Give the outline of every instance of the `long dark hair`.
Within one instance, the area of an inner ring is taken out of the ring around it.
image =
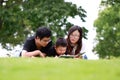
[[[71,47],[70,37],[71,33],[72,33],[76,30],[78,30],[80,34],[79,39],[77,43],[77,45],[78,45],[76,50],[75,51],[75,55],[80,53],[82,46],[82,28],[76,25],[74,26],[73,26],[69,29],[68,34],[67,40],[68,44],[67,48],[68,54],[72,54],[71,53],[73,49],[72,45]]]

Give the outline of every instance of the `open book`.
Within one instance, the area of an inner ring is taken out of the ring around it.
[[[74,58],[74,55],[60,55],[59,58]]]

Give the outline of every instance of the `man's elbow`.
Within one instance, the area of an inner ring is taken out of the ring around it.
[[[21,57],[29,57],[27,55],[27,51],[23,50],[21,53]]]

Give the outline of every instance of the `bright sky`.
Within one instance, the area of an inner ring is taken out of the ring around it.
[[[99,7],[101,0],[66,0],[64,1],[69,1],[77,5],[78,6],[83,6],[81,7],[87,11],[87,18],[85,18],[86,22],[84,23],[85,22],[81,22],[81,20],[77,17],[74,18],[76,19],[69,18],[70,22],[71,22],[76,25],[78,25],[82,27],[83,26],[87,29],[89,30],[88,34],[87,38],[88,36],[88,40],[83,40],[84,46],[83,47],[84,49],[82,50],[85,50],[86,54],[89,55],[89,59],[92,59],[96,57],[94,55],[93,57],[93,52],[92,51],[93,47],[95,44],[94,39],[96,35],[96,32],[94,27],[93,26],[94,20],[97,18],[98,14]]]

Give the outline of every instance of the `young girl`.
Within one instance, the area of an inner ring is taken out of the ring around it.
[[[68,54],[71,55],[79,55],[82,47],[82,28],[78,26],[72,26],[69,30],[68,32],[67,41],[68,44],[67,47]],[[76,57],[77,57],[78,56],[76,56]]]

